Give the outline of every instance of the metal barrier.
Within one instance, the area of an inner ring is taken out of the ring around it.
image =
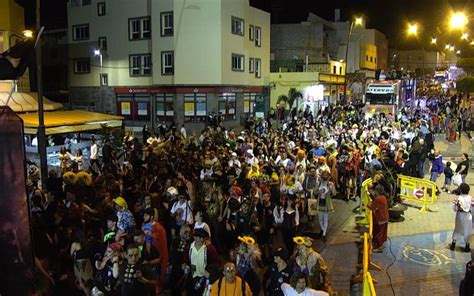
[[[429,211],[427,205],[435,203],[437,199],[436,193],[437,189],[437,185],[433,182],[429,180],[402,175],[398,175],[397,179],[400,196],[402,199],[417,203],[421,203],[423,204],[419,212],[424,212]]]
[[[369,215],[371,211],[368,207],[368,203],[370,202],[370,195],[368,189],[372,184],[372,180],[373,179],[369,178],[364,181],[363,181],[361,185],[360,202],[360,208],[359,206],[360,215],[362,210],[364,211],[364,216],[363,218],[356,221],[357,226],[358,225],[369,225]]]

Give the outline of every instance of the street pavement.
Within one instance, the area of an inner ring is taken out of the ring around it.
[[[455,218],[455,213],[452,207],[452,200],[456,196],[442,192],[435,204],[428,206],[429,212],[419,212],[420,205],[407,203],[408,207],[404,214],[404,222],[389,223],[388,233],[390,240],[386,242],[384,253],[374,253],[371,260],[382,267],[382,271],[371,271],[372,276],[379,282],[375,285],[376,295],[402,295],[458,295],[460,281],[464,276],[466,263],[470,260],[470,253],[463,252],[459,247],[464,247],[464,242],[459,242],[455,252],[449,249]],[[348,204],[341,201],[336,201],[336,211],[330,218],[330,225],[338,219],[337,226],[330,227],[328,244],[320,244],[319,240],[316,247],[328,263],[333,288],[340,295],[361,295],[361,284],[351,285],[351,277],[361,272],[356,267],[357,262],[361,262],[359,245],[361,232],[356,227],[354,215],[351,210],[356,204],[352,202]],[[439,149],[444,159],[457,163],[462,159],[462,153],[466,152],[472,157],[472,148],[471,141],[464,136],[459,143],[448,144],[441,135],[436,138],[435,147]],[[473,188],[471,194],[474,194],[474,172],[472,169],[465,180]],[[436,181],[440,188],[444,181],[444,175],[440,175]],[[471,245],[474,245],[474,239],[471,238]]]

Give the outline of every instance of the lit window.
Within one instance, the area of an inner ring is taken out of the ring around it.
[[[147,39],[151,38],[151,22],[149,17],[141,17],[143,18],[139,18],[129,19],[129,40],[136,40]]]
[[[173,12],[162,12],[161,15],[161,36],[173,36]]]
[[[88,58],[84,58],[82,59],[75,59],[74,62],[74,73],[77,74],[81,74],[90,73],[90,59]]]
[[[103,86],[107,86],[108,84],[108,74],[106,73],[101,73],[100,76],[100,85]]]
[[[232,15],[232,34],[234,34],[244,36],[244,20],[240,18],[234,17]]]
[[[163,51],[165,52],[161,52],[162,76],[163,75],[173,75],[174,73],[174,55],[173,51]]]
[[[89,40],[89,25],[87,24],[83,25],[77,25],[72,27],[73,33],[73,39],[74,41],[85,40]]]
[[[232,71],[244,71],[244,56],[242,55],[236,54],[232,54]]]
[[[141,54],[139,55],[130,55],[130,76],[147,76],[151,75],[151,55],[149,54]]]
[[[254,58],[249,58],[249,73],[254,73]]]

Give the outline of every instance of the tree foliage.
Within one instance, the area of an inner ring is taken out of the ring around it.
[[[462,58],[457,61],[457,67],[462,68],[463,68],[465,72],[469,75],[472,75],[474,72],[474,57],[470,57],[468,58]]]
[[[468,77],[464,77],[457,80],[456,85],[457,90],[464,93],[469,93],[474,92],[474,77],[472,76],[466,76]]]

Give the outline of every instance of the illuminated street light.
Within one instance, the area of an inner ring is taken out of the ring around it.
[[[361,26],[363,23],[363,19],[362,17],[358,17],[356,18],[355,19],[354,25],[355,24],[357,26]]]
[[[431,44],[436,44],[437,43],[437,39],[436,38],[432,38],[431,40]]]
[[[408,29],[407,31],[408,35],[417,35],[418,31],[418,25],[416,24],[410,24],[408,25]]]
[[[455,50],[454,46],[450,46],[449,50],[452,52]]]
[[[33,32],[30,30],[25,30],[21,33],[23,33],[23,37],[24,36],[27,38],[32,38],[33,36]]]
[[[450,28],[453,29],[460,29],[464,28],[467,24],[468,23],[468,19],[464,12],[457,12],[455,13],[453,13],[450,20]]]
[[[469,36],[469,34],[467,33],[463,33],[461,39],[463,40],[467,40]]]
[[[456,52],[457,55],[460,55],[461,53],[460,49],[459,51],[458,49]]]
[[[451,47],[451,45],[450,44],[446,44],[445,47],[445,49],[449,50]]]
[[[471,40],[470,45],[474,46],[474,41],[472,41]]]

